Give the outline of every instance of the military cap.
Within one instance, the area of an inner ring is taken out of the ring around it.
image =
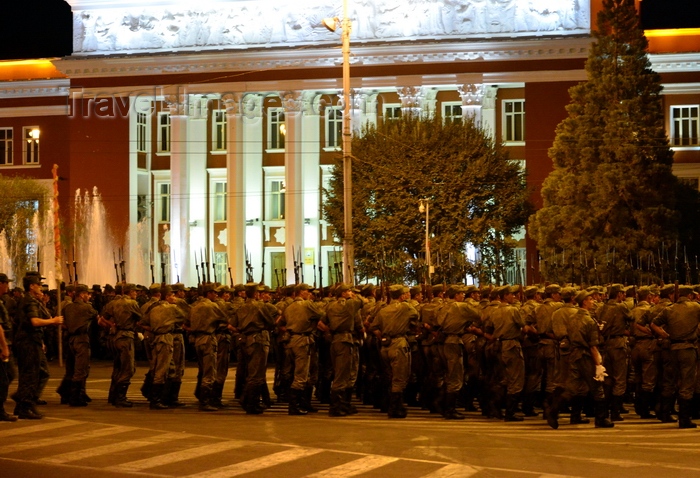
[[[409,291],[412,296],[416,295],[423,292],[422,291],[421,286],[414,286],[410,287]]]
[[[161,295],[164,296],[168,295],[172,293],[173,293],[173,287],[169,285],[163,285],[161,289]]]
[[[687,296],[694,292],[693,286],[683,284],[685,285],[680,285],[678,290],[680,296]]]
[[[202,294],[206,294],[210,292],[216,292],[216,288],[214,284],[212,283],[203,283],[201,287]]]
[[[603,292],[603,288],[599,286],[591,286],[586,289],[586,290],[595,294],[595,293],[602,294]]]
[[[694,292],[699,293],[700,293],[700,284],[696,284],[698,285],[694,285],[693,288]]]
[[[349,290],[351,290],[351,288],[348,284],[342,283],[337,285],[334,289],[334,295],[335,297],[339,297],[345,292]]]
[[[640,299],[642,298],[646,298],[648,295],[653,294],[650,286],[643,286],[638,289],[638,295]]]
[[[126,294],[132,291],[133,290],[138,290],[138,286],[136,284],[130,283],[126,283],[128,284],[124,284],[121,286],[123,295],[124,294]]]
[[[538,287],[536,286],[530,286],[524,289],[524,293],[525,297],[530,298],[534,297],[539,291]]]
[[[102,290],[100,285],[98,284],[93,284],[92,287],[92,291],[97,293],[101,293]]]
[[[660,289],[658,285],[654,284],[653,284],[649,286],[649,288],[650,292],[648,293],[655,295],[659,295],[660,293]]]
[[[220,285],[216,287],[216,290],[218,294],[222,294],[225,293],[230,292],[230,289],[225,285]]]
[[[242,292],[246,290],[246,285],[244,284],[236,284],[234,287],[234,291],[237,293]]]
[[[184,291],[185,289],[185,287],[183,283],[178,283],[180,282],[171,285],[172,291]]]
[[[660,291],[660,295],[664,296],[668,296],[674,292],[675,288],[674,284],[668,284],[661,287]]]
[[[545,287],[545,293],[549,294],[560,293],[562,289],[558,284],[550,284]]]
[[[255,292],[259,292],[259,283],[249,282],[245,284],[245,290],[247,295],[251,295],[255,293]]]
[[[595,294],[595,292],[588,290],[583,290],[578,292],[578,293],[575,297],[575,301],[581,306],[586,298]]]
[[[374,290],[376,286],[375,285],[371,283],[366,283],[368,284],[365,284],[361,287],[360,292],[363,296],[367,296],[371,294]]]
[[[576,296],[577,292],[576,288],[570,287],[565,287],[561,289],[561,293],[562,299],[567,300],[567,301]]]
[[[89,290],[88,286],[84,284],[78,284],[74,286],[74,290],[76,294],[80,294],[86,292],[90,291]]]
[[[473,285],[469,285],[465,286],[465,294],[468,295],[473,294],[471,293],[479,292],[479,291],[478,287],[472,284]]]
[[[24,277],[23,279],[23,283],[28,285],[31,284],[41,284],[42,279],[43,279],[38,272],[27,272]]]
[[[432,286],[432,292],[434,296],[437,296],[445,291],[444,286],[441,284],[437,284]]]
[[[162,287],[161,284],[156,283],[152,283],[149,287],[148,290],[150,294],[160,293]]]
[[[302,284],[297,284],[295,287],[295,292],[306,291],[312,290],[312,286],[308,284],[304,283],[300,283]]]
[[[610,297],[615,296],[619,293],[621,292],[625,293],[625,286],[621,284],[612,284],[608,289],[608,296]]]
[[[9,279],[7,275],[4,273],[0,273],[0,283],[5,283],[14,282],[14,279]]]
[[[408,287],[406,287],[400,284],[396,284],[389,287],[389,292],[392,298],[397,298],[404,294],[409,292],[409,291]]]
[[[454,284],[449,286],[448,285],[447,293],[448,295],[452,295],[453,296],[459,293],[465,293],[466,291],[466,287],[461,284]]]
[[[75,292],[76,290],[76,288],[74,284],[70,284],[66,285],[65,283],[61,283],[62,289],[63,289],[67,292]]]
[[[113,292],[115,291],[114,287],[110,284],[106,284],[104,288],[104,292]]]

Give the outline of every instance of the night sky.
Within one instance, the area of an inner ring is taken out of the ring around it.
[[[0,20],[0,59],[24,59],[69,56],[72,52],[72,21],[70,5],[62,0],[4,0]],[[642,0],[642,24],[646,29],[665,28],[700,28],[700,0]]]

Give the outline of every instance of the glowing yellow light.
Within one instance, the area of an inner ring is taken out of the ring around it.
[[[38,140],[40,136],[40,130],[37,128],[30,130],[29,135],[30,137],[36,140]]]
[[[279,131],[280,129],[280,134],[284,136],[285,134],[286,136],[286,126],[283,122],[280,126]]]
[[[24,60],[0,61],[0,80],[21,80],[34,79],[57,78],[67,78],[64,74],[57,70],[51,60],[45,59],[39,59],[35,60]]]
[[[648,38],[661,37],[693,36],[700,35],[700,28],[690,28],[686,29],[674,29],[652,30],[646,30],[644,35]]]

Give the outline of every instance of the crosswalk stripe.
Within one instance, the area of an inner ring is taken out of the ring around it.
[[[109,468],[109,471],[122,472],[133,472],[168,464],[185,461],[233,449],[242,447],[250,443],[249,442],[239,441],[225,441],[225,442],[209,444],[193,448],[178,451],[145,459],[130,462]]]
[[[465,478],[476,474],[479,470],[470,466],[466,465],[456,464],[452,464],[443,467],[435,471],[424,476],[423,478],[449,478],[456,477]]]
[[[268,455],[255,459],[246,461],[223,467],[205,471],[197,474],[191,475],[187,478],[226,478],[240,475],[260,470],[313,455],[323,451],[319,449],[301,448],[294,448],[289,450]]]
[[[0,438],[47,431],[60,428],[77,425],[82,422],[71,420],[67,420],[63,421],[51,422],[31,426],[14,428],[6,430],[0,431]]]
[[[2,454],[20,451],[41,447],[67,443],[87,439],[117,434],[134,430],[138,428],[125,426],[116,426],[102,429],[101,429],[54,438],[46,438],[18,444],[3,446],[0,450]]]
[[[377,456],[369,455],[353,461],[309,475],[305,478],[324,478],[328,477],[339,478],[350,477],[355,476],[400,460],[398,458],[382,456]]]
[[[189,435],[181,433],[167,433],[148,438],[129,441],[124,441],[77,451],[56,455],[38,460],[39,462],[53,464],[60,464],[92,457],[114,453],[127,450],[161,443],[189,437]]]

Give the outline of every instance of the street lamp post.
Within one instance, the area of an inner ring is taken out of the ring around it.
[[[352,25],[348,15],[348,0],[343,0],[343,16],[342,20],[335,18],[322,20],[325,27],[334,32],[339,21],[342,31],[341,37],[342,43],[343,66],[342,70],[343,78],[343,95],[344,101],[342,129],[343,165],[344,199],[344,224],[343,257],[344,261],[343,270],[343,281],[354,286],[354,242],[352,222],[352,173],[351,130],[350,65],[350,37]]]
[[[432,271],[430,251],[429,232],[429,199],[419,199],[419,210],[421,213],[425,212],[426,216],[425,239],[425,254],[427,271],[426,276],[426,282],[429,286],[431,283],[431,275]]]

